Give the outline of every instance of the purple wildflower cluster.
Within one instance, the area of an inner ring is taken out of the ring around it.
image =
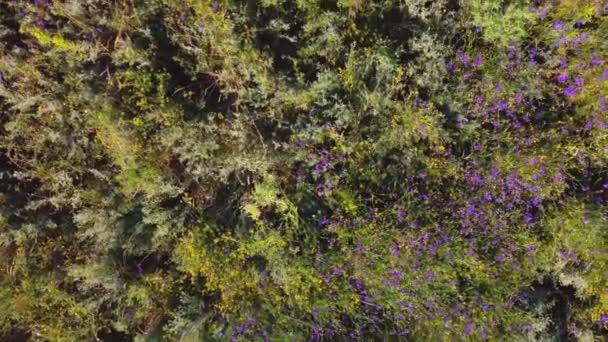
[[[238,339],[238,337],[243,335],[249,330],[255,327],[256,323],[256,319],[250,319],[242,324],[236,327],[236,328],[234,332],[231,337],[231,342],[236,342]]]

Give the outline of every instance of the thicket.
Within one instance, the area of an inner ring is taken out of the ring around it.
[[[607,0],[526,1],[520,0],[212,0],[4,0],[0,1],[0,339],[8,341],[135,341],[538,340],[600,340],[608,338],[608,8]]]

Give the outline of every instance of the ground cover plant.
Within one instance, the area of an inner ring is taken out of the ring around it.
[[[0,341],[503,341],[604,341],[608,335],[608,0],[523,1],[518,0],[0,0]]]

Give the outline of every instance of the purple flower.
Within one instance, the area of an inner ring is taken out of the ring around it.
[[[328,157],[325,156],[321,158],[319,162],[315,167],[314,173],[318,176],[322,175],[327,169],[329,162],[329,161]]]
[[[450,73],[455,74],[457,72],[457,68],[455,66],[453,62],[449,62],[447,65],[447,69]]]
[[[184,14],[182,12],[179,16],[179,20],[182,22],[186,21],[184,20],[186,19]]]
[[[500,253],[502,254],[497,255],[495,259],[498,263],[502,263],[506,261],[507,259],[507,258],[504,254]]]
[[[564,26],[562,22],[560,21],[555,21],[553,24],[553,28],[557,30],[563,30],[564,28]]]
[[[329,218],[325,217],[323,217],[319,222],[319,227],[323,227],[327,225],[330,221]]]
[[[397,220],[400,224],[401,223],[403,222],[406,215],[406,213],[400,209],[397,209]]]
[[[524,215],[524,222],[528,225],[529,225],[533,222],[534,218],[532,214],[528,212],[527,211]]]
[[[120,172],[121,171],[121,167],[117,165],[113,165],[110,170],[113,174],[116,174]]]
[[[360,252],[365,254],[367,251],[365,247],[360,243],[357,243],[354,249],[355,251]]]
[[[571,97],[575,96],[576,92],[576,88],[572,86],[569,86],[564,89],[564,93],[567,97]]]
[[[466,216],[472,216],[476,213],[475,212],[476,209],[474,204],[469,204],[466,211]]]
[[[533,253],[536,250],[537,246],[536,244],[532,244],[526,247],[526,253],[529,254]]]
[[[592,123],[591,121],[587,121],[584,127],[585,132],[586,131],[590,131],[592,128]]]
[[[310,340],[311,341],[319,341],[320,339],[320,335],[317,329],[314,329],[311,335]]]
[[[486,340],[488,338],[488,334],[486,330],[484,329],[483,328],[480,332],[480,337],[482,340]]]
[[[213,12],[218,12],[219,8],[219,4],[217,0],[213,0],[211,5],[212,7]]]
[[[596,55],[592,58],[591,63],[591,65],[595,67],[596,66],[597,66],[601,63],[601,59]]]
[[[584,78],[580,76],[579,76],[575,78],[575,83],[578,87],[582,87],[584,84]]]
[[[500,111],[506,111],[504,110],[508,109],[508,104],[507,102],[503,100],[499,100],[497,103],[497,109]]]
[[[461,62],[462,62],[465,67],[468,65],[469,59],[468,54],[464,53],[465,54],[460,54],[460,58],[459,56]]]
[[[426,128],[424,124],[420,124],[418,127],[418,129],[421,135],[425,135],[426,133]]]
[[[465,327],[464,334],[466,336],[470,336],[471,333],[473,328],[472,324],[469,322],[468,322]]]
[[[540,161],[538,157],[534,157],[529,160],[529,165],[533,166],[538,164]]]
[[[323,195],[324,193],[324,185],[321,183],[319,183],[316,187],[316,191],[319,195]]]
[[[420,107],[424,108],[428,107],[429,103],[429,101],[426,101],[419,97],[417,97],[415,101],[415,105],[418,107]]]
[[[394,278],[395,281],[393,282],[397,285],[398,285],[403,277],[403,272],[397,269],[392,269],[387,272]]]
[[[565,73],[560,73],[557,77],[557,79],[558,83],[563,84],[567,82],[568,78],[568,74],[564,72]]]
[[[394,256],[399,256],[400,252],[399,246],[395,243],[393,243],[391,247],[391,254]]]
[[[562,69],[566,69],[568,67],[568,63],[566,58],[565,57],[561,57],[559,63],[560,68]]]
[[[605,95],[599,95],[599,98],[598,98],[600,105],[600,107],[602,111],[606,111],[608,110],[608,106],[607,101]]]
[[[529,200],[529,203],[531,207],[538,207],[538,206],[541,202],[541,198],[537,196],[535,196]]]
[[[487,191],[484,195],[484,201],[487,203],[491,202],[493,198],[492,194],[488,192]]]
[[[546,17],[548,10],[546,9],[544,9],[539,12],[539,17],[542,21]]]
[[[608,325],[608,313],[602,313],[600,315],[598,323],[603,326],[606,325]]]
[[[529,57],[531,64],[535,65],[536,63],[535,58],[537,50],[536,48],[532,48],[529,52]]]
[[[329,180],[326,180],[325,183],[319,183],[316,188],[317,193],[321,196],[333,189],[334,187]]]
[[[522,93],[516,93],[513,98],[513,102],[516,104],[518,104],[522,103],[523,99],[524,98]]]
[[[471,65],[476,68],[478,68],[482,66],[483,64],[482,59],[480,54],[477,54],[472,64]]]

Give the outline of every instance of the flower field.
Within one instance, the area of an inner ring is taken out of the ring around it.
[[[608,0],[0,0],[0,341],[608,341]]]

